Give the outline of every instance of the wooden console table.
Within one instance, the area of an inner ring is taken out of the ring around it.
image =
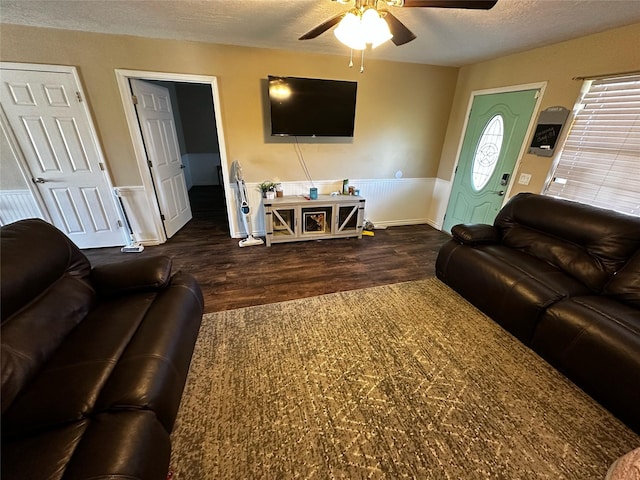
[[[285,196],[273,199],[263,199],[265,215],[266,239],[267,246],[276,243],[311,240],[352,237],[361,238],[363,230],[365,199],[359,196],[339,195],[319,195],[317,199],[309,200],[302,196]]]

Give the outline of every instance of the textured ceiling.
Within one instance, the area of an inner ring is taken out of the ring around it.
[[[5,0],[0,0],[0,22],[95,32],[136,35],[146,37],[176,39],[342,55],[348,55],[348,49],[339,43],[330,30],[314,40],[298,41],[298,37],[330,17],[350,7],[328,0]],[[388,42],[366,55],[371,58],[441,65],[459,66],[601,31],[615,27],[640,22],[640,0],[499,0],[496,6],[489,11],[425,8],[390,8],[393,14],[417,35],[418,39],[399,48]]]

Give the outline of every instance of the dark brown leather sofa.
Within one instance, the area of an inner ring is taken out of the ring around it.
[[[460,294],[554,366],[633,429],[640,433],[640,291],[640,218],[630,216],[577,203],[529,193],[521,193],[512,198],[498,214],[493,225],[470,224],[453,226],[451,239],[440,249],[436,263],[436,275]]]
[[[92,268],[87,258],[64,234],[42,220],[30,219],[3,226],[0,232],[1,282],[2,466],[2,480],[57,479],[166,479],[171,449],[169,436],[176,416],[203,312],[203,296],[194,278],[184,273],[173,273],[169,257],[138,257],[119,263]]]

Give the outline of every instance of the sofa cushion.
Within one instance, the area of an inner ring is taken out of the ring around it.
[[[38,480],[42,479],[53,480],[63,479],[65,469],[87,429],[90,420],[86,419],[80,421],[69,423],[58,428],[41,432],[36,435],[29,435],[12,439],[2,438],[1,470],[3,479],[15,480]]]
[[[29,306],[3,322],[1,329],[2,413],[8,409],[18,394],[38,372],[59,347],[69,333],[88,313],[94,294],[90,288],[70,277],[63,277]]]
[[[122,295],[132,293],[157,290],[166,287],[171,279],[172,267],[172,261],[170,257],[164,256],[151,256],[94,267],[91,272],[91,281],[99,296],[107,296]]]
[[[88,280],[90,269],[89,260],[58,230],[41,220],[26,220],[3,227],[2,232],[1,264],[2,280],[0,291],[2,296],[1,357],[2,392],[1,398],[2,412],[6,411],[17,395],[51,356],[67,335],[86,315],[93,304],[95,293]]]
[[[604,294],[609,295],[619,300],[626,302],[640,308],[640,250],[625,266],[612,277],[605,287]]]
[[[569,377],[579,386],[637,431],[640,431],[640,390],[636,382],[640,375],[640,310],[605,296],[594,295],[566,299],[550,307],[541,318],[531,343],[532,348],[541,356]]]
[[[171,448],[169,435],[158,421],[153,411],[137,411],[111,412],[98,415],[92,419],[65,470],[64,480],[110,479],[135,480],[167,480]]]
[[[39,480],[43,479],[54,480],[120,479],[135,480],[166,480],[170,453],[170,438],[151,411],[107,413],[45,431],[35,435],[8,440],[2,439],[2,479]]]
[[[462,245],[452,239],[441,248],[436,261],[436,272],[437,276],[524,343],[529,343],[541,313],[550,305],[570,295],[590,293],[589,289],[554,266],[518,250],[500,245],[479,245],[472,247]]]
[[[24,389],[3,418],[3,438],[33,433],[82,419],[93,413],[97,398],[131,339],[135,334],[155,297],[152,292],[123,299],[101,302],[73,332],[71,332],[46,365]]]
[[[44,368],[25,388],[3,418],[3,436],[11,438],[52,428],[105,411],[135,409],[153,410],[167,430],[171,431],[180,401],[200,323],[203,306],[201,292],[192,276],[177,272],[168,287],[159,292],[150,292],[102,301],[68,337]]]
[[[480,224],[459,224],[452,227],[451,232],[454,239],[464,244],[471,245],[476,245],[490,243],[499,243],[501,239],[499,231],[492,225]]]
[[[40,219],[26,219],[2,227],[2,246],[0,250],[2,287],[0,291],[1,317],[3,322],[35,299],[64,276],[71,277],[88,285],[91,266],[84,254],[58,229]]]
[[[595,292],[600,292],[613,273],[620,269],[640,246],[640,218],[635,217],[578,203],[540,195],[521,193],[512,198],[497,215],[494,224],[501,232],[504,245],[524,252],[556,266],[586,285]]]
[[[180,402],[200,324],[203,306],[201,292],[192,276],[178,272],[172,279],[170,286],[159,294],[140,326],[135,336],[127,347],[101,393],[96,406],[97,410],[134,409],[147,409],[153,411],[169,433],[172,429]]]

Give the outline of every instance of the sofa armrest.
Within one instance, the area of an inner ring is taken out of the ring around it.
[[[494,226],[486,224],[459,224],[452,227],[451,232],[454,239],[464,244],[471,245],[495,243],[500,243],[500,235],[498,231]]]
[[[137,292],[158,290],[166,287],[171,280],[172,260],[166,256],[155,256],[96,266],[91,270],[91,281],[98,294],[104,296],[110,296]]]

